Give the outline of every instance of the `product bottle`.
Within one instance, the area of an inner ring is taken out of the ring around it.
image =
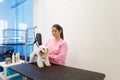
[[[13,52],[12,57],[12,63],[15,63],[15,54]]]
[[[20,53],[18,53],[18,62],[20,62]]]
[[[16,53],[16,62],[17,64],[20,60],[20,53]]]

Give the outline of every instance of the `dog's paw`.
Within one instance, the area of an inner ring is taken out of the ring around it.
[[[47,67],[48,65],[48,67],[52,65],[50,64],[46,64]]]
[[[39,68],[43,68],[45,66],[38,66]]]
[[[42,64],[38,64],[39,69],[40,68],[43,68],[45,66]]]

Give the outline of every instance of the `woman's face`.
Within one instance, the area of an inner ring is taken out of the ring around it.
[[[59,38],[60,36],[61,31],[59,31],[56,27],[52,27],[52,34],[55,38]]]

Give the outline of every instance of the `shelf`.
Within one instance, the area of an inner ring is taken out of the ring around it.
[[[17,73],[9,75],[8,77],[7,74],[7,70],[6,69],[12,66],[17,65],[24,63],[24,62],[25,61],[21,60],[17,63],[15,63],[5,64],[5,61],[1,62],[0,61],[0,66],[4,68],[3,72],[0,72],[0,78],[4,80],[8,80],[8,79],[16,77],[20,75],[20,74]]]
[[[17,74],[10,75],[6,77],[7,79],[7,80],[15,77],[20,76],[20,74],[16,73]],[[4,80],[4,72],[0,72],[0,79],[3,79]]]

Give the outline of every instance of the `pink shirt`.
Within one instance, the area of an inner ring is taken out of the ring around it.
[[[50,39],[46,44],[47,48],[48,46],[49,52],[49,59],[51,63],[60,64],[61,65],[65,65],[65,61],[67,53],[67,45],[65,41],[61,39],[59,42],[55,42],[54,39]]]

